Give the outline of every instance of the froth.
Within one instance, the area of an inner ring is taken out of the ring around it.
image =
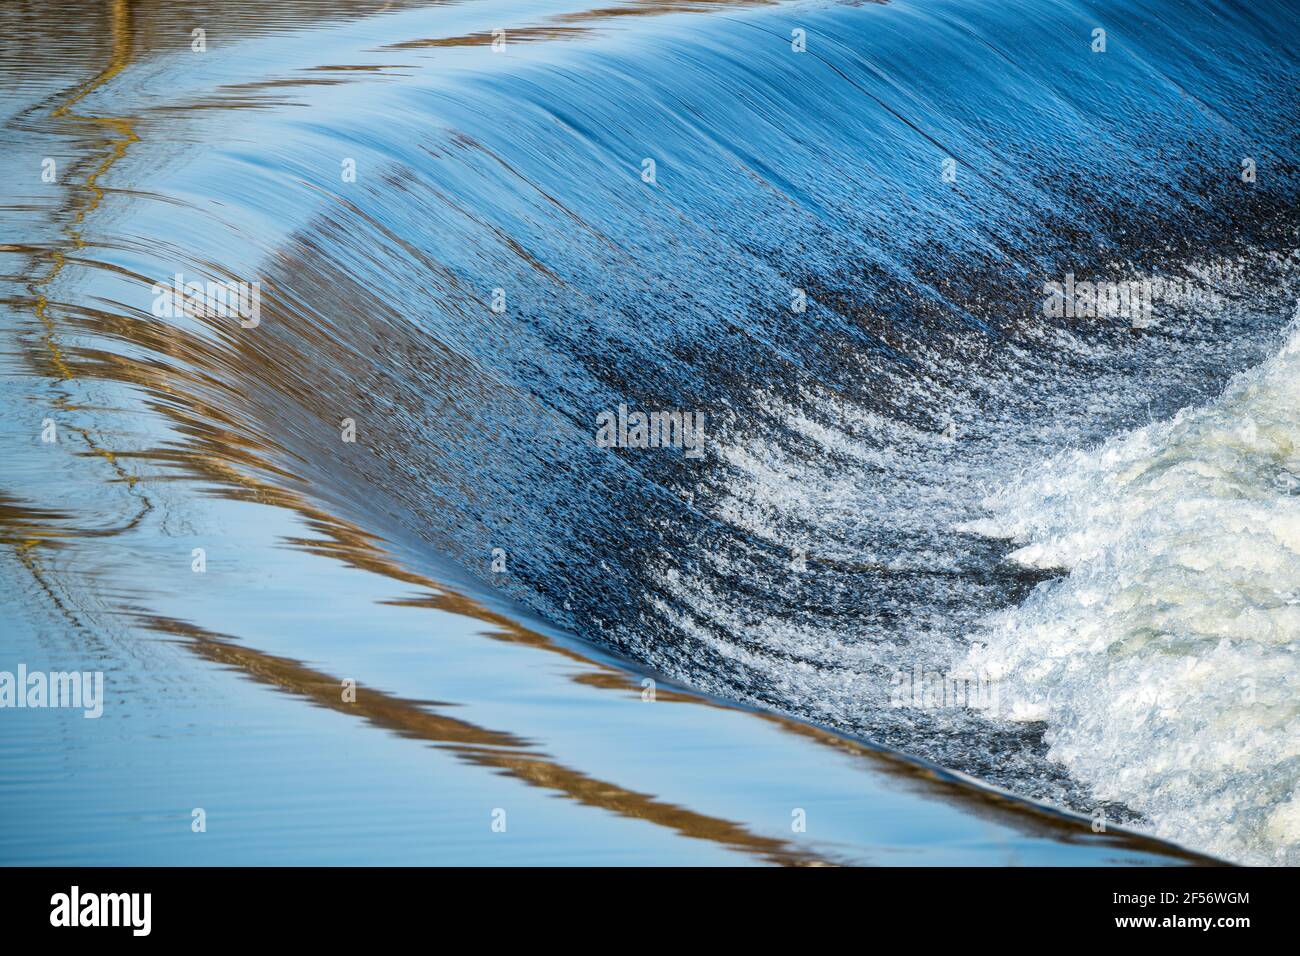
[[[1118,801],[1146,815],[1160,835],[1242,862],[1300,864],[1300,459],[1300,308],[1279,351],[1263,365],[1234,379],[1218,400],[1115,438],[1095,449],[1064,453],[986,501],[990,515],[966,528],[1016,543],[1011,559],[1026,566],[1062,569],[1066,576],[1039,586],[1021,606],[990,616],[964,664],[996,676],[1013,717],[1046,721],[1049,756],[1092,787],[1098,799]]]

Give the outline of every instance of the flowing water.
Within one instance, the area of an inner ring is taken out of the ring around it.
[[[642,676],[844,734],[803,761],[832,804],[863,785],[840,778],[840,747],[865,740],[1026,798],[1246,863],[1300,863],[1300,423],[1296,423],[1297,11],[1289,2],[1104,2],[660,3],[207,3],[182,13],[165,4],[120,2],[8,6],[1,15],[4,123],[5,541],[11,659],[109,645],[123,707],[143,694],[161,739],[265,726],[217,691],[200,707],[153,657],[159,638],[329,709],[337,677],[383,674],[395,694],[365,720],[539,784],[585,774],[507,756],[580,723],[631,720],[599,709],[560,719],[573,693],[519,672],[538,665],[471,644],[435,680],[422,670],[418,625],[391,615],[420,606],[492,623],[513,644],[554,642],[636,696]],[[597,422],[622,408],[703,416],[699,450],[600,447]],[[1067,276],[1146,290],[1149,314],[1058,315],[1044,305]],[[8,808],[58,785],[47,730],[8,735]],[[494,737],[477,723],[424,728],[425,704],[453,687],[517,729]],[[247,283],[232,309],[162,301],[174,281]],[[716,842],[786,863],[799,855],[777,838],[728,832]],[[928,701],[935,674],[980,690],[980,707]],[[742,781],[778,777],[715,741],[711,752]],[[303,746],[298,724],[270,735],[253,768]],[[80,853],[115,858],[102,828],[85,823]],[[97,761],[137,758],[139,746],[82,743]],[[320,812],[326,824],[374,797],[348,791]],[[356,583],[364,573],[407,583],[420,597]],[[258,827],[253,783],[229,795]],[[683,718],[683,733],[714,734],[712,717]],[[180,745],[158,760],[195,775]],[[678,742],[662,759],[700,772]],[[33,853],[11,832],[5,858]],[[588,726],[576,751],[602,747]]]

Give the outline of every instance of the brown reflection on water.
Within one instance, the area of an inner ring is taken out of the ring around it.
[[[218,43],[362,18],[380,13],[453,5],[467,0],[275,0],[189,0],[183,4],[162,0],[121,0],[125,10],[119,12],[119,0],[6,0],[0,7],[0,74],[20,77],[41,72],[52,63],[67,67],[93,66],[105,60],[105,46],[118,41],[111,22],[124,12],[132,22],[127,38],[138,52],[171,52],[190,49],[193,29],[204,28],[208,42]]]
[[[782,0],[631,0],[626,4],[582,10],[560,12],[547,16],[543,23],[505,28],[503,39],[507,42],[532,42],[576,39],[591,33],[603,22],[639,17],[653,17],[671,14],[712,12],[724,7],[758,7],[775,5]],[[492,44],[495,38],[492,32],[475,33],[401,41],[386,45],[385,49],[449,48]]]
[[[313,704],[360,719],[401,736],[427,741],[449,750],[465,762],[507,775],[532,786],[549,790],[581,804],[664,827],[690,838],[704,840],[755,856],[766,862],[787,866],[831,865],[829,861],[781,840],[756,835],[738,823],[700,813],[592,777],[564,765],[533,749],[533,743],[506,732],[494,731],[439,713],[439,703],[407,700],[358,684],[355,702],[342,701],[343,681],[289,659],[270,655],[240,645],[229,638],[171,618],[144,614],[137,616],[140,623],[151,630],[184,638],[184,645],[209,660],[236,669],[252,679],[278,688]]]
[[[66,95],[50,113],[52,121],[87,127],[96,132],[94,152],[89,173],[69,191],[66,208],[55,214],[65,240],[63,246],[46,249],[33,247],[28,250],[45,269],[28,287],[32,310],[43,328],[40,347],[28,352],[35,370],[61,383],[76,378],[62,345],[46,289],[87,246],[81,227],[86,218],[99,207],[105,192],[99,180],[137,139],[130,118],[83,115],[73,109],[85,97],[123,71],[132,60],[130,0],[111,0],[105,6],[109,22],[108,64]],[[43,588],[50,590],[40,574],[36,548],[70,536],[96,537],[116,534],[136,528],[153,505],[142,494],[134,514],[117,527],[70,527],[70,513],[27,506],[21,518],[10,509],[0,509],[0,539],[15,540],[18,554]],[[65,422],[59,425],[64,434],[78,437],[89,455],[107,462],[114,476],[109,481],[119,481],[132,489],[137,478],[124,469],[114,453],[90,430]],[[52,408],[65,413],[76,411],[64,391],[56,391],[51,401]]]
[[[320,26],[413,9],[464,6],[472,10],[471,0],[292,0],[192,0],[181,5],[163,0],[8,0],[0,6],[0,73],[22,85],[39,82],[53,65],[66,70],[94,69],[112,56],[111,49],[124,41],[137,57],[190,50],[193,30],[203,28],[208,44],[220,44],[312,26]],[[706,13],[727,7],[743,8],[778,5],[783,0],[629,0],[625,2],[546,14],[541,23],[503,23],[510,41],[569,39],[581,36],[602,22],[687,13]],[[435,37],[392,43],[387,49],[491,45],[491,32],[477,32],[454,37]],[[371,71],[372,65],[354,68]],[[119,30],[125,20],[128,30]]]

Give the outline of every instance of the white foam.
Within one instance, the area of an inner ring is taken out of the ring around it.
[[[1261,366],[1234,379],[1218,400],[1117,437],[1092,450],[1061,454],[985,501],[991,515],[963,527],[1019,544],[1011,559],[1031,567],[1064,569],[1066,577],[1039,586],[1021,606],[990,616],[964,664],[1001,679],[1000,694],[1015,719],[1046,721],[1050,754],[1103,799],[1119,801],[1146,815],[1159,835],[1241,862],[1300,864],[1300,315],[1299,308],[1281,351]]]

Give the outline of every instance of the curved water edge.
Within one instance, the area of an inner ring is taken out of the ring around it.
[[[93,88],[55,92],[11,121],[40,148],[71,134],[90,150],[51,234],[22,244],[41,266],[19,299],[55,332],[25,340],[29,364],[59,382],[121,382],[145,396],[153,415],[104,448],[131,484],[133,456],[155,467],[252,473],[364,528],[409,567],[503,611],[574,634],[695,689],[831,726],[1022,794],[1248,862],[1295,862],[1295,755],[1286,749],[1295,626],[1286,609],[1285,493],[1259,490],[1290,466],[1286,402],[1267,398],[1268,421],[1230,462],[1202,434],[1224,414],[1263,414],[1228,396],[1196,413],[1241,370],[1267,361],[1295,303],[1296,57],[1278,38],[1296,17],[1283,5],[919,3],[626,6],[626,12],[441,5],[285,36],[213,43],[207,53],[154,47],[131,26]],[[1258,524],[1273,581],[1244,585],[1213,562],[1160,563],[1126,536],[1243,533]],[[621,408],[703,416],[701,451],[597,447],[598,417]],[[191,309],[160,317],[157,286],[173,277],[260,282],[256,324]],[[1141,317],[1050,314],[1044,290],[1069,276],[1151,289],[1153,311]],[[1196,678],[1162,681],[1163,710],[1144,702],[1140,674],[1188,667],[1188,646],[1211,648],[1219,690]],[[926,698],[927,681],[954,674],[1013,710]],[[1165,512],[1195,490],[1244,511],[1238,525]],[[67,399],[89,436],[108,422],[76,394]],[[1227,700],[1237,675],[1257,681],[1254,702]],[[1132,752],[1135,726],[1168,745]],[[984,499],[1048,459],[1043,475]],[[1098,23],[1110,30],[1104,53],[1089,48]]]

